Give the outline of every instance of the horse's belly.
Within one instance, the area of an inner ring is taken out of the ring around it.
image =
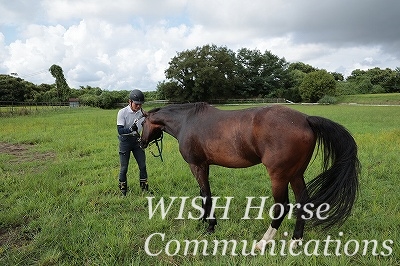
[[[258,158],[247,158],[239,156],[234,156],[227,154],[220,153],[218,156],[213,156],[209,162],[209,164],[217,165],[230,168],[244,168],[252,166],[261,163],[261,160]]]

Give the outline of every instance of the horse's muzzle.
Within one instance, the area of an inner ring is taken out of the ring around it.
[[[144,149],[148,147],[148,143],[143,142],[142,139],[139,138],[138,140],[140,148]]]

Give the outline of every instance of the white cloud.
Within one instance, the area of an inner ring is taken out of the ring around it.
[[[53,27],[53,26],[48,27],[36,25],[29,25],[22,34],[27,37],[24,41],[18,40],[7,46],[8,54],[3,62],[4,66],[11,72],[17,73],[24,78],[30,76],[34,73],[40,73],[39,79],[52,76],[42,71],[47,70],[54,62],[63,58],[64,50],[62,36],[64,30],[62,26]],[[47,78],[46,81],[50,81]]]
[[[167,17],[171,14],[175,14],[184,10],[187,1],[183,0],[167,0],[163,1],[155,0],[148,0],[144,1],[140,0],[123,0],[103,1],[99,2],[98,0],[45,0],[42,1],[42,5],[45,10],[50,21],[63,21],[80,20],[84,18],[90,19],[95,18],[101,18],[108,21],[112,21],[116,23],[127,23],[139,17],[144,18],[149,21],[157,21],[162,17]]]
[[[0,73],[17,72],[20,76],[34,83],[53,83],[54,79],[47,71],[53,63],[62,66],[69,86],[76,87],[89,85],[111,90],[139,88],[145,90],[154,90],[158,82],[162,81],[169,61],[179,52],[208,44],[223,46],[235,51],[243,47],[263,51],[268,50],[290,62],[300,61],[318,67],[348,75],[356,68],[366,69],[371,67],[394,68],[400,65],[400,18],[396,13],[400,6],[400,1],[385,0],[385,4],[374,0],[336,1],[332,2],[312,0],[297,1],[257,0],[246,2],[235,0],[228,1],[216,0],[153,0],[143,1],[117,0],[100,2],[96,0],[35,0],[28,3],[22,1],[0,2]]]

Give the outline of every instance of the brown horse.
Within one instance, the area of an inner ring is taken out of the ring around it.
[[[267,170],[271,179],[272,193],[275,202],[274,217],[262,240],[256,246],[261,249],[267,241],[272,240],[284,217],[289,211],[288,185],[290,184],[299,207],[297,211],[296,223],[292,239],[296,241],[302,239],[305,223],[304,215],[306,210],[315,212],[321,204],[329,204],[328,219],[310,220],[314,225],[321,224],[327,227],[344,222],[349,215],[353,206],[358,188],[358,177],[360,170],[360,164],[357,155],[357,146],[354,139],[344,127],[328,119],[316,116],[310,116],[280,105],[229,111],[220,110],[205,103],[169,105],[146,112],[140,143],[145,149],[151,141],[158,138],[164,131],[178,140],[180,153],[188,164],[200,187],[200,195],[206,198],[204,206],[204,218],[209,221],[208,231],[212,233],[217,222],[215,217],[209,217],[212,201],[209,180],[209,165],[218,165],[231,168],[243,168],[263,163]],[[306,185],[304,179],[304,173],[312,157],[317,141],[319,146],[323,144],[323,172]],[[281,206],[284,206],[282,215]]]

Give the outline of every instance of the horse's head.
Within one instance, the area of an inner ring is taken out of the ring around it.
[[[158,121],[157,120],[155,116],[156,114],[159,109],[155,109],[148,112],[145,112],[144,115],[145,118],[142,125],[143,125],[142,132],[140,140],[140,146],[144,149],[153,141],[158,139],[161,138],[163,131],[163,124],[162,124]]]

